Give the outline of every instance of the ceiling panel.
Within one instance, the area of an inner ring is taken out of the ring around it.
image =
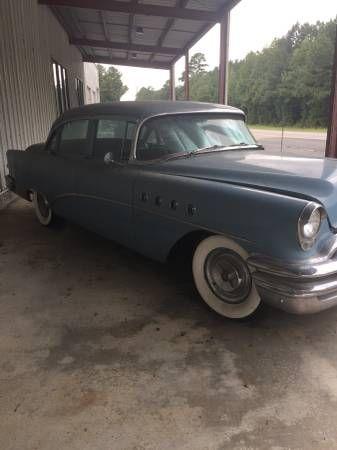
[[[101,47],[82,46],[85,40],[97,40],[103,43],[107,40],[115,43],[153,46],[157,47],[161,39],[163,47],[180,48],[182,53],[191,41],[197,41],[207,26],[212,24],[206,21],[183,19],[175,19],[171,21],[168,17],[153,16],[106,11],[92,9],[58,6],[52,7],[69,36],[81,39],[79,50],[86,54],[104,58],[130,59],[136,61],[151,61],[164,64],[171,63],[175,56],[140,52],[124,51]],[[203,11],[218,11],[225,7],[227,0],[188,0],[185,8]],[[138,0],[138,4],[172,7],[176,6],[178,0]],[[130,4],[130,0],[118,0]],[[171,24],[170,29],[166,29],[168,24]],[[141,27],[141,30],[137,32],[137,27]],[[129,28],[131,22],[133,28]]]

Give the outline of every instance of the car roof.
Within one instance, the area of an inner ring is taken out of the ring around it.
[[[91,117],[98,115],[114,115],[129,116],[137,120],[142,120],[159,115],[166,114],[193,113],[227,113],[244,115],[243,111],[230,106],[209,103],[185,101],[120,101],[122,102],[103,103],[91,104],[68,110],[61,115],[54,124],[54,126],[61,122],[78,118]]]

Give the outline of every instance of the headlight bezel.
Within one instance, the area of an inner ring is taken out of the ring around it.
[[[309,250],[314,244],[319,233],[323,220],[326,216],[326,212],[324,208],[321,204],[314,202],[309,202],[303,209],[299,217],[298,222],[298,240],[301,248],[305,251]],[[319,224],[314,228],[313,233],[308,235],[305,230],[305,226],[313,223],[313,217],[319,213]]]

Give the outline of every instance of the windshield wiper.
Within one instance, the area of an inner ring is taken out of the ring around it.
[[[192,155],[196,153],[211,151],[216,150],[224,147],[216,144],[215,145],[203,147],[203,148],[198,149],[191,151]]]
[[[163,158],[164,161],[172,160],[176,159],[193,157],[192,156],[204,153],[210,153],[217,150],[221,150],[223,151],[240,148],[245,148],[260,149],[264,150],[264,147],[262,145],[258,144],[238,143],[240,144],[235,144],[228,146],[215,145],[189,151],[173,154]]]
[[[164,160],[169,160],[183,158],[188,158],[200,153],[204,153],[213,151],[218,149],[223,148],[223,146],[215,145],[211,146],[210,146],[198,149],[183,152],[179,153],[173,154],[170,156],[164,158]]]
[[[250,144],[242,142],[242,143],[230,145],[231,146],[223,147],[226,149],[237,148],[244,147],[242,148],[248,147],[256,149],[260,149],[264,150],[264,146],[260,144]]]

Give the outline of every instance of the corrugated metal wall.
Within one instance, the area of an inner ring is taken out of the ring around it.
[[[4,189],[5,155],[6,150],[10,148],[24,149],[30,144],[44,141],[46,137],[51,124],[56,118],[56,105],[51,62],[52,58],[65,67],[68,73],[70,102],[72,107],[77,106],[77,100],[75,90],[75,77],[84,81],[83,65],[80,53],[75,47],[69,45],[66,33],[48,8],[37,4],[37,0],[0,0],[0,191]]]

